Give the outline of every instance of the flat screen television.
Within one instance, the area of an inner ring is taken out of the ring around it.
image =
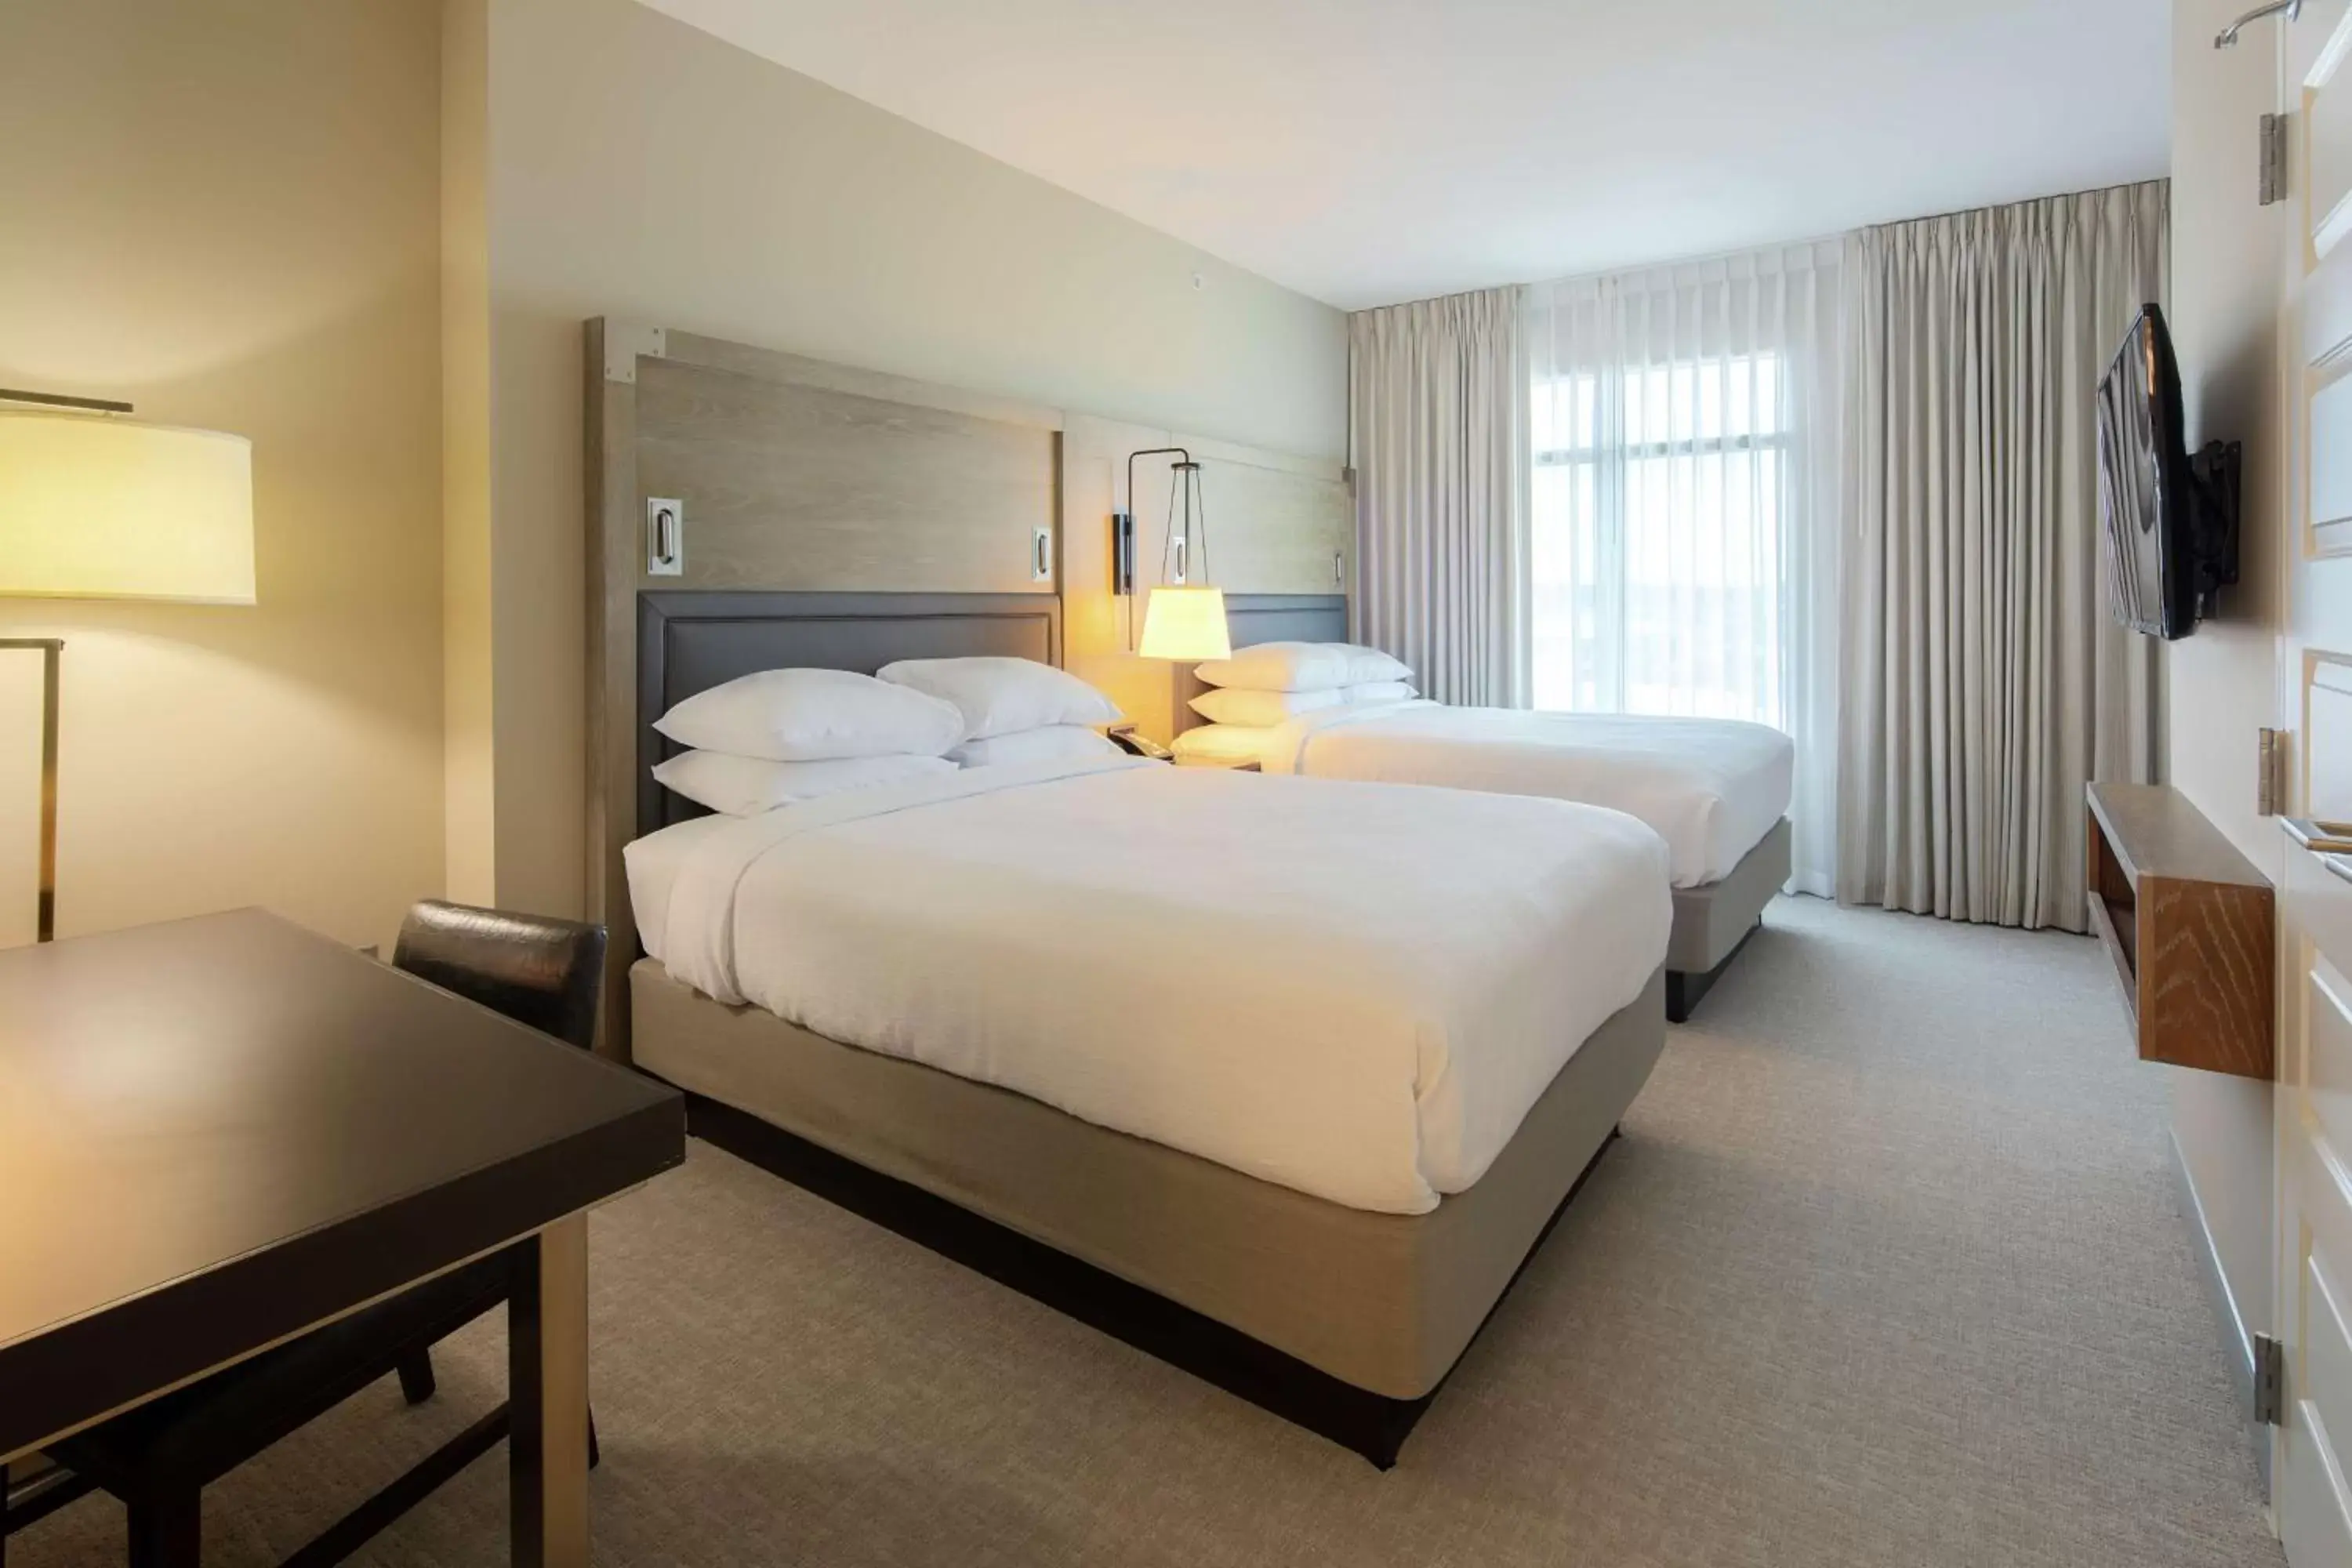
[[[2111,614],[2133,630],[2171,640],[2185,637],[2218,608],[2218,589],[2236,582],[2240,444],[2215,441],[2193,456],[2185,447],[2182,387],[2172,343],[2159,306],[2144,305],[2099,384],[2097,399],[2099,486],[2106,585]]]

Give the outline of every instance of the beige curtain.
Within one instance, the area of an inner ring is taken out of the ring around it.
[[[2086,928],[2083,787],[2090,778],[2144,781],[2154,775],[2155,645],[2112,624],[2099,582],[2095,388],[2139,305],[2166,297],[2169,185],[2158,182],[1864,230],[1851,242],[1848,265],[1850,368],[1845,609],[1841,679],[1838,889],[1841,900],[2009,926]]]
[[[1410,664],[1424,694],[1453,705],[1525,706],[1528,700],[1527,458],[1528,364],[1518,289],[1508,288],[1360,312],[1350,318],[1350,439],[1357,476],[1358,637]]]

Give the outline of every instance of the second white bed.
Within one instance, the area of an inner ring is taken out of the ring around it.
[[[1424,700],[1319,710],[1267,730],[1213,724],[1184,731],[1174,743],[1180,760],[1256,761],[1263,772],[1544,796],[1610,807],[1641,818],[1666,840],[1675,888],[1691,889],[1722,881],[1777,826],[1790,809],[1795,750],[1788,735],[1764,725],[1715,720],[1600,715],[1453,707]]]

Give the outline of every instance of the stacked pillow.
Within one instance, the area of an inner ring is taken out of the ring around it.
[[[1414,696],[1411,669],[1384,652],[1359,645],[1272,641],[1236,651],[1232,658],[1201,664],[1194,670],[1200,679],[1216,689],[1192,700],[1190,706],[1213,723],[1256,728],[1277,726],[1301,715],[1338,707],[1406,700]]]
[[[757,672],[708,689],[677,704],[655,723],[656,731],[689,750],[657,765],[654,776],[667,787],[719,813],[744,816],[824,795],[952,773],[958,765],[945,755],[962,740],[964,721],[955,706],[918,691],[849,671],[800,668]]]
[[[965,766],[1066,760],[1119,753],[1097,728],[1122,719],[1120,709],[1086,681],[1043,663],[1016,658],[975,657],[896,662],[880,670],[880,679],[948,703],[960,713],[964,735],[948,756]]]
[[[899,661],[873,677],[841,670],[804,668],[761,671],[711,689],[674,706],[654,727],[688,750],[658,764],[654,775],[663,785],[719,813],[743,816],[832,794],[954,773],[959,767],[1117,755],[1119,750],[1095,728],[1123,717],[1105,695],[1080,679],[1034,661],[1003,657]]]

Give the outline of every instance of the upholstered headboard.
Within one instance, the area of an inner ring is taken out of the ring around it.
[[[1265,643],[1283,641],[1346,642],[1349,635],[1349,601],[1344,595],[1233,595],[1225,597],[1231,641],[1236,649]],[[1207,722],[1191,710],[1189,702],[1210,689],[1185,668],[1180,682],[1176,727],[1180,732]]]
[[[759,670],[800,668],[836,668],[870,675],[894,660],[992,655],[1018,657],[1059,666],[1061,654],[1060,601],[1046,595],[646,591],[638,595],[635,837],[705,813],[701,808],[665,789],[653,779],[651,768],[679,749],[652,727],[667,709],[701,691]]]

